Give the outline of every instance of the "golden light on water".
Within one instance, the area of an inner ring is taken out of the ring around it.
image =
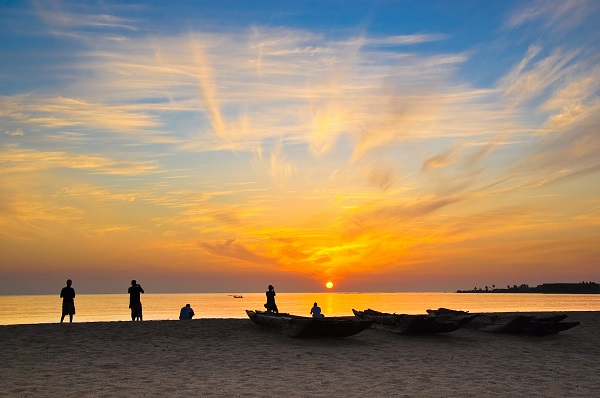
[[[332,289],[334,285],[331,281],[328,281],[325,286],[326,286],[327,289]]]

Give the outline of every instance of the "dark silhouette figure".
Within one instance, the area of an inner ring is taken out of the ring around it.
[[[180,316],[179,319],[181,320],[192,319],[195,314],[193,310],[190,305],[191,304],[186,304],[186,306],[181,308],[180,312]]]
[[[313,318],[320,318],[325,316],[321,313],[321,309],[317,304],[317,302],[316,301],[310,311],[310,314],[312,314]]]
[[[69,315],[70,322],[72,323],[75,312],[74,297],[75,299],[75,290],[71,286],[72,282],[69,278],[66,282],[66,287],[62,288],[60,296],[63,300],[62,307],[62,314],[60,322],[63,323],[65,316]]]
[[[267,301],[265,305],[267,312],[273,312],[278,313],[278,309],[276,304],[275,301],[275,296],[276,294],[272,285],[269,285],[266,294]]]
[[[138,284],[137,284],[136,280],[131,280],[131,287],[129,287],[128,292],[130,296],[130,302],[129,307],[131,310],[131,315],[132,321],[138,320],[141,321],[143,320],[142,309],[142,305],[140,295],[144,293],[143,288]]]

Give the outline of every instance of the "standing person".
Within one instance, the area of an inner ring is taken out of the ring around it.
[[[195,314],[190,304],[186,304],[186,306],[181,308],[180,312],[180,316],[179,319],[181,320],[192,319]]]
[[[60,322],[63,323],[65,316],[69,315],[70,322],[72,323],[73,319],[73,315],[75,314],[75,308],[74,304],[75,292],[71,286],[72,282],[69,278],[66,282],[66,287],[62,288],[60,296],[63,300],[62,307],[62,314]]]
[[[317,304],[317,302],[316,301],[310,311],[310,314],[312,314],[313,318],[320,318],[325,316],[321,313],[321,309]]]
[[[129,287],[128,292],[130,296],[130,303],[129,307],[131,310],[131,315],[132,321],[138,320],[141,321],[143,320],[142,309],[142,305],[140,295],[144,293],[143,288],[138,284],[137,284],[136,280],[131,280],[131,287]]]
[[[276,304],[275,301],[275,296],[276,294],[272,285],[268,285],[268,290],[266,293],[267,302],[265,305],[266,310],[267,308],[267,312],[273,312],[278,313],[278,309]]]

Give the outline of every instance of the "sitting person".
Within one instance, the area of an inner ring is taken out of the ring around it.
[[[316,302],[315,302],[313,307],[311,309],[310,314],[312,314],[313,318],[317,318],[324,317],[324,316],[321,312],[321,308],[318,306]]]
[[[181,307],[179,319],[181,320],[192,319],[195,314],[193,310],[190,305],[191,304],[186,304],[186,306],[182,308]]]

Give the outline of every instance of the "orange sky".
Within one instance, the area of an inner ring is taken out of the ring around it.
[[[321,291],[328,280],[335,282],[334,291],[452,291],[476,286],[600,280],[600,100],[600,69],[597,56],[597,4],[583,1],[566,4],[556,2],[440,5],[445,13],[411,2],[413,15],[403,15],[402,1],[390,8],[356,2],[331,22],[335,4],[313,12],[307,6],[274,7],[266,1],[253,10],[230,11],[226,5],[163,8],[150,2],[140,15],[114,1],[99,9],[68,2],[0,6],[6,23],[0,38],[6,45],[0,48],[0,169],[0,294],[53,293],[70,277],[80,293],[123,293],[134,277],[150,292],[261,292],[271,283],[281,291]],[[466,25],[455,19],[484,14],[486,23]]]

